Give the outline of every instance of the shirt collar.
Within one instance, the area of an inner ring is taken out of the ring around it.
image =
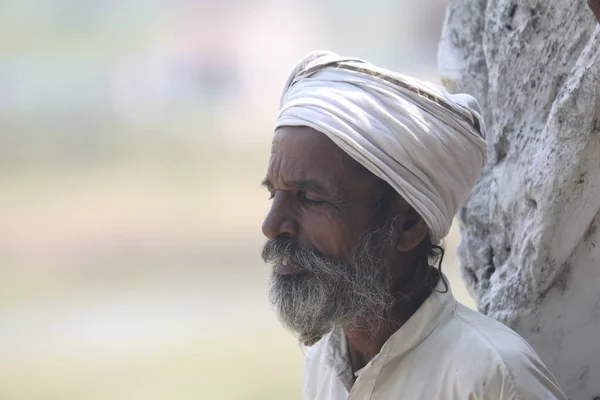
[[[381,350],[367,365],[354,374],[357,376],[373,372],[377,373],[389,360],[401,357],[417,346],[435,330],[454,310],[456,306],[456,301],[452,294],[449,284],[446,292],[444,284],[440,281],[435,289],[412,316],[386,341]],[[338,328],[331,332],[328,338],[327,355],[327,363],[335,370],[337,375],[347,387],[349,378],[349,386],[352,387],[352,377],[348,345],[347,340],[341,328]],[[443,278],[448,282],[447,278]]]

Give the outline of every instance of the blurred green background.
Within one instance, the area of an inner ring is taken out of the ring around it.
[[[362,57],[396,70],[436,81],[436,47],[445,7],[443,0],[302,1],[108,0],[0,1],[0,400],[300,399],[301,356],[292,336],[280,327],[266,299],[268,269],[257,256],[263,240],[259,227],[270,203],[259,184],[264,174],[280,89],[291,66],[308,50],[328,48],[344,54]],[[456,231],[449,237],[446,269],[458,298],[472,305],[455,269]]]

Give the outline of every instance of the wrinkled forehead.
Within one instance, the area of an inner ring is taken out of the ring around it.
[[[286,127],[277,128],[273,138],[271,152],[270,169],[275,169],[279,173],[299,175],[308,175],[312,178],[333,179],[343,179],[362,171],[362,167],[324,134],[308,127],[300,126]],[[302,179],[307,176],[297,176]]]

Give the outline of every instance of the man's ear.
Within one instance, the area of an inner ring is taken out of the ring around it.
[[[404,213],[404,218],[399,218],[397,225],[395,228],[397,235],[396,249],[403,252],[407,252],[412,250],[420,244],[424,240],[428,233],[428,227],[423,219],[409,204]]]

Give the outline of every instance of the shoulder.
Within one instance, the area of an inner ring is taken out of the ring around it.
[[[541,399],[566,399],[562,393],[557,382],[536,353],[526,341],[514,331],[501,323],[459,304],[453,313],[447,326],[448,330],[458,334],[457,340],[449,349],[453,363],[466,365],[463,371],[470,374],[471,378],[476,377],[472,382],[475,390],[481,390],[485,398],[518,400]],[[458,377],[464,379],[470,379],[462,374]]]
[[[524,339],[505,325],[458,304],[423,341],[407,353],[389,361],[379,379],[381,385],[379,398],[394,398],[410,393],[413,398],[442,399],[505,400],[566,400],[553,376],[543,364],[535,352]]]

